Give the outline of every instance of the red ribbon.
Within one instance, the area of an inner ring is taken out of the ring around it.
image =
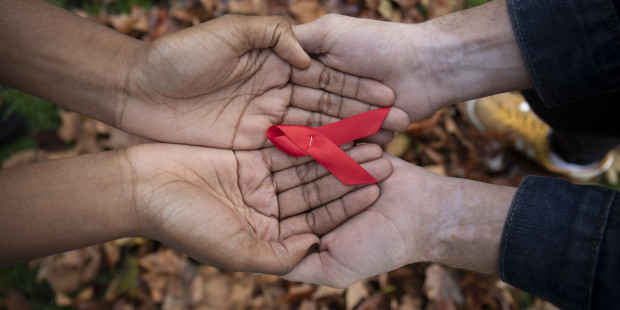
[[[305,126],[283,125],[270,126],[266,133],[269,140],[277,147],[288,155],[296,157],[310,155],[330,171],[345,185],[352,185],[372,183],[377,183],[376,179],[365,170],[342,150],[338,146],[338,145],[377,133],[382,123],[388,114],[390,107],[373,110],[323,126],[315,128]]]

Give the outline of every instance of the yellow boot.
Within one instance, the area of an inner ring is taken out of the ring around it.
[[[580,180],[589,180],[608,170],[613,162],[613,157],[610,152],[601,162],[584,166],[568,163],[551,151],[549,145],[549,136],[552,129],[534,113],[522,95],[517,93],[505,93],[466,102],[466,107],[468,116],[472,124],[481,132],[489,133],[506,134],[512,139],[514,148],[549,171]]]

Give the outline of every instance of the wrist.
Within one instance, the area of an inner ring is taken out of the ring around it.
[[[496,0],[484,5],[467,10],[451,14],[420,24],[411,25],[409,41],[415,42],[416,46],[411,48],[415,51],[415,57],[419,57],[419,67],[415,68],[416,79],[428,81],[422,97],[430,102],[426,103],[436,110],[455,103],[503,92],[523,89],[533,87],[530,79],[515,36],[504,0]]]
[[[483,183],[469,180],[444,177],[440,187],[436,187],[442,192],[436,194],[442,196],[437,213],[434,228],[429,239],[434,246],[429,252],[429,261],[441,263],[453,267],[466,269],[489,274],[497,274],[497,268],[500,243],[505,222],[516,188]]]

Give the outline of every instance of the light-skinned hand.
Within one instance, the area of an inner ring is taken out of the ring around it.
[[[386,154],[386,158],[392,163],[394,171],[390,177],[380,183],[381,195],[374,204],[323,237],[317,253],[310,254],[295,267],[292,272],[283,277],[288,280],[308,282],[335,287],[345,287],[357,281],[415,262],[435,262],[487,273],[497,273],[497,263],[501,233],[515,188],[486,184],[468,180],[445,177]]]
[[[431,115],[435,111],[451,104],[502,92],[524,89],[532,86],[513,31],[504,0],[497,0],[480,6],[416,24],[407,24],[356,18],[332,14],[326,15],[312,22],[294,27],[295,34],[305,51],[318,56],[319,60],[326,65],[346,73],[379,81],[392,89],[396,96],[395,106],[405,111],[412,122]]]

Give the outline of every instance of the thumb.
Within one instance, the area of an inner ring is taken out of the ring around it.
[[[305,51],[310,54],[322,54],[324,49],[323,45],[325,37],[327,34],[328,28],[321,24],[320,19],[309,23],[298,25],[293,27],[294,34]]]
[[[288,20],[284,17],[279,17],[271,16],[269,17],[240,17],[247,20],[242,21],[245,26],[245,33],[250,44],[249,48],[270,48],[281,58],[298,68],[303,69],[310,66],[311,60],[307,53],[303,49],[295,37],[293,30]]]
[[[309,249],[320,242],[319,238],[315,235],[311,234],[302,234],[290,237],[282,241],[269,241],[261,239],[255,239],[253,246],[256,254],[251,261],[252,261],[248,269],[254,272],[278,275],[283,275],[289,273],[306,255]]]
[[[333,48],[334,44],[343,33],[343,29],[355,26],[357,19],[352,17],[335,14],[327,14],[314,21],[293,27],[294,34],[305,51],[310,54],[316,54],[316,55],[328,53]]]

